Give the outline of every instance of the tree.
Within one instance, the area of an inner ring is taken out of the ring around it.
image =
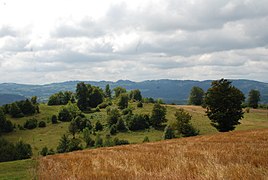
[[[102,131],[103,130],[103,126],[100,122],[99,120],[98,120],[95,125],[95,130],[98,131]]]
[[[158,127],[164,122],[166,122],[166,117],[165,119],[166,113],[166,107],[162,106],[158,103],[154,104],[152,112],[151,119],[150,117],[151,125],[154,127]]]
[[[10,115],[15,118],[23,117],[24,116],[21,110],[17,104],[16,102],[15,102],[11,104],[10,107]]]
[[[195,136],[199,134],[199,131],[194,128],[190,121],[192,117],[188,112],[184,111],[185,110],[181,108],[177,110],[175,114],[176,120],[175,127],[179,134],[184,137]]]
[[[37,127],[37,119],[33,118],[29,119],[24,123],[24,128],[29,129],[33,129]]]
[[[59,144],[57,148],[57,152],[60,153],[69,152],[70,141],[67,136],[67,135],[64,134],[61,138]]]
[[[83,138],[86,143],[86,146],[89,147],[93,147],[95,142],[96,141],[92,140],[92,138],[90,136],[90,130],[88,128],[84,128],[86,129],[83,129]]]
[[[121,117],[116,124],[116,128],[118,131],[123,132],[127,131],[127,129],[123,119]]]
[[[240,90],[235,87],[231,85],[231,82],[225,79],[222,79],[217,81],[213,81],[211,85],[212,87],[208,89],[206,94],[205,95],[206,113],[209,118],[211,121],[211,125],[215,127],[218,131],[223,132],[234,130],[236,125],[240,124],[239,120],[244,117],[243,116],[242,103],[243,102],[245,98],[243,94]]]
[[[175,138],[174,130],[170,127],[172,126],[167,125],[165,128],[164,132],[163,139],[170,139]]]
[[[57,122],[57,116],[56,115],[52,115],[51,120],[52,124],[56,124]]]
[[[124,109],[128,107],[128,99],[129,101],[128,96],[126,93],[121,93],[123,94],[120,94],[119,98],[118,105],[120,109]]]
[[[38,125],[38,127],[42,127],[40,128],[46,127],[46,123],[44,121],[40,121]]]
[[[191,89],[191,91],[189,97],[189,99],[188,104],[193,105],[201,105],[203,104],[204,92],[202,88],[195,86]]]
[[[111,98],[111,92],[112,94],[110,87],[108,83],[105,88],[105,97],[110,98]]]
[[[99,134],[97,134],[95,141],[95,147],[102,147],[103,145],[103,140]]]
[[[260,92],[257,90],[253,90],[253,89],[249,92],[248,99],[248,106],[253,108],[257,108],[258,107],[258,103],[260,100]]]
[[[135,89],[135,90],[130,91],[129,98],[136,101],[141,101],[142,100],[142,96],[140,90],[139,89]]]
[[[77,104],[77,105],[81,111],[85,111],[87,109],[88,105],[88,97],[89,95],[88,88],[84,82],[81,82],[77,84],[76,88]]]
[[[120,117],[120,113],[118,109],[116,108],[111,108],[109,112],[107,112],[108,116],[107,117],[107,122],[110,127],[114,124],[116,124]]]
[[[149,117],[147,115],[139,114],[135,114],[131,116],[127,119],[127,123],[129,130],[133,131],[140,130],[145,130],[143,129],[149,128]]]
[[[126,89],[122,87],[119,86],[113,89],[114,93],[115,91],[115,96],[116,98],[119,97],[120,94],[125,93],[126,93]]]
[[[59,112],[58,116],[58,120],[65,122],[70,121],[73,119],[72,115],[71,114],[68,110],[67,108],[62,108]]]
[[[75,139],[75,135],[79,130],[77,123],[75,120],[72,120],[70,124],[69,125],[69,132],[73,135],[73,139]]]
[[[115,135],[117,132],[117,128],[115,124],[113,124],[110,128],[110,133],[111,135]]]
[[[31,157],[32,155],[32,149],[30,145],[31,144],[27,144],[22,141],[20,141],[15,144],[16,154],[16,159],[27,159]]]
[[[5,115],[1,107],[0,109],[0,136],[1,134],[1,133],[6,132],[12,132],[13,130],[13,123],[12,125],[11,121],[7,120]]]

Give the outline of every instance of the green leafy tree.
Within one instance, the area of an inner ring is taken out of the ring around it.
[[[108,114],[107,118],[107,122],[110,127],[114,124],[116,124],[118,121],[121,115],[120,114],[119,110],[116,108],[112,108],[106,113]]]
[[[102,131],[103,130],[103,126],[100,122],[99,120],[98,120],[95,125],[95,130],[98,131]]]
[[[7,120],[5,115],[1,107],[0,109],[0,136],[1,134],[1,133],[6,132],[4,133],[8,132],[12,132],[13,130],[13,123],[12,125],[11,121]]]
[[[157,103],[155,104],[154,104],[152,112],[151,119],[150,117],[151,124],[153,127],[157,127],[161,126],[162,123],[166,122],[166,117],[165,119],[166,113],[166,107],[162,106],[158,103]]]
[[[57,148],[57,152],[60,153],[68,152],[70,151],[69,147],[70,145],[70,141],[67,136],[67,135],[64,134],[61,138],[59,144]]]
[[[111,135],[115,135],[117,132],[117,128],[115,124],[113,124],[110,128],[110,133]]]
[[[193,127],[193,126],[190,122],[190,121],[192,117],[189,113],[184,110],[184,109],[181,108],[177,110],[175,114],[176,120],[175,127],[179,134],[184,137],[195,136],[199,134],[199,131]]]
[[[164,139],[170,139],[175,138],[175,134],[174,131],[171,126],[167,125],[164,130],[163,140]]]
[[[142,96],[140,90],[138,89],[134,89],[136,90],[131,90],[129,94],[129,97],[131,100],[140,101],[142,100]]]
[[[89,93],[88,88],[84,82],[80,82],[82,83],[78,83],[76,88],[77,104],[77,105],[81,111],[83,111],[87,110],[87,109],[89,105],[88,106],[88,101]]]
[[[209,118],[211,121],[212,126],[214,126],[217,130],[221,132],[225,132],[230,131],[235,129],[235,126],[240,124],[239,120],[244,117],[243,116],[242,104],[245,98],[243,94],[240,90],[235,87],[231,85],[231,82],[225,79],[222,79],[217,81],[213,81],[205,96],[205,102],[207,110],[206,113]]]
[[[71,123],[70,123],[68,128],[70,133],[73,135],[73,139],[75,139],[75,135],[79,130],[77,123],[75,120],[72,120]]]
[[[16,159],[27,159],[31,157],[32,155],[32,149],[30,145],[30,144],[25,143],[22,141],[20,141],[15,144],[16,154]]]
[[[149,128],[149,117],[147,115],[139,114],[135,114],[131,116],[127,119],[127,123],[129,130],[133,131],[142,130]]]
[[[121,93],[123,94],[120,94],[118,102],[118,104],[117,104],[120,109],[124,109],[128,107],[128,101],[129,99],[127,94],[125,93]]]
[[[95,142],[90,136],[90,130],[88,128],[84,128],[86,129],[83,129],[83,138],[86,143],[86,146],[89,147],[93,147]]]
[[[28,119],[24,124],[24,128],[29,129],[33,129],[37,127],[37,119],[35,118],[30,118],[32,119]]]
[[[202,88],[195,86],[191,89],[191,91],[189,97],[189,99],[188,104],[193,105],[202,105],[203,103],[204,94],[205,94]]]
[[[17,104],[16,102],[15,102],[11,104],[10,107],[10,111],[9,111],[11,116],[15,118],[19,118],[24,116],[21,110]]]
[[[125,88],[119,86],[113,89],[114,93],[115,91],[115,96],[116,98],[120,96],[120,94],[125,93],[127,92]]]
[[[121,118],[119,118],[118,122],[116,124],[116,129],[121,132],[126,132],[127,130],[127,128],[123,119]]]
[[[260,100],[260,92],[257,90],[252,89],[249,93],[248,98],[248,106],[254,108],[258,108],[258,103]]]
[[[105,97],[110,98],[111,98],[111,94],[112,94],[109,84],[107,84],[105,88]]]

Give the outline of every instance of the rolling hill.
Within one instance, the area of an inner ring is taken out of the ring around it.
[[[173,80],[164,79],[160,80],[150,80],[139,82],[135,82],[127,80],[120,80],[116,82],[106,81],[85,81],[85,83],[89,83],[95,86],[98,86],[104,89],[106,84],[110,84],[111,89],[117,86],[125,87],[127,90],[136,89],[140,89],[144,97],[161,98],[167,103],[186,104],[190,91],[193,86],[198,86],[202,88],[206,91],[210,86],[211,80],[202,81],[182,80]],[[59,91],[75,91],[76,85],[79,81],[67,81],[67,82],[47,84],[43,85],[30,85],[10,83],[4,83],[0,84],[0,94],[10,94],[12,91],[12,94],[28,97],[34,96],[34,95],[38,96],[40,101],[47,101],[49,96]],[[247,96],[249,91],[252,89],[258,89],[261,94],[261,103],[268,103],[268,83],[261,82],[249,80],[232,80],[234,86],[238,88]],[[1,101],[3,105],[6,101]]]

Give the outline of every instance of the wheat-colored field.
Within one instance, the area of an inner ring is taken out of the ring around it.
[[[208,135],[149,143],[94,149],[75,152],[44,157],[39,160],[38,175],[38,179],[114,179],[119,180],[124,179],[251,179],[268,179],[268,129],[258,130],[240,131],[225,133],[219,133],[212,135]]]

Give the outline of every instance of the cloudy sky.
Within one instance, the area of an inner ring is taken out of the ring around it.
[[[36,84],[74,80],[108,80],[115,81],[121,79],[126,79],[137,81],[152,79],[187,79],[198,80],[226,78],[235,79],[249,79],[268,82],[268,0],[154,0],[100,0],[96,1],[90,0],[48,0],[44,1],[38,0],[0,0],[0,83],[9,82]]]

